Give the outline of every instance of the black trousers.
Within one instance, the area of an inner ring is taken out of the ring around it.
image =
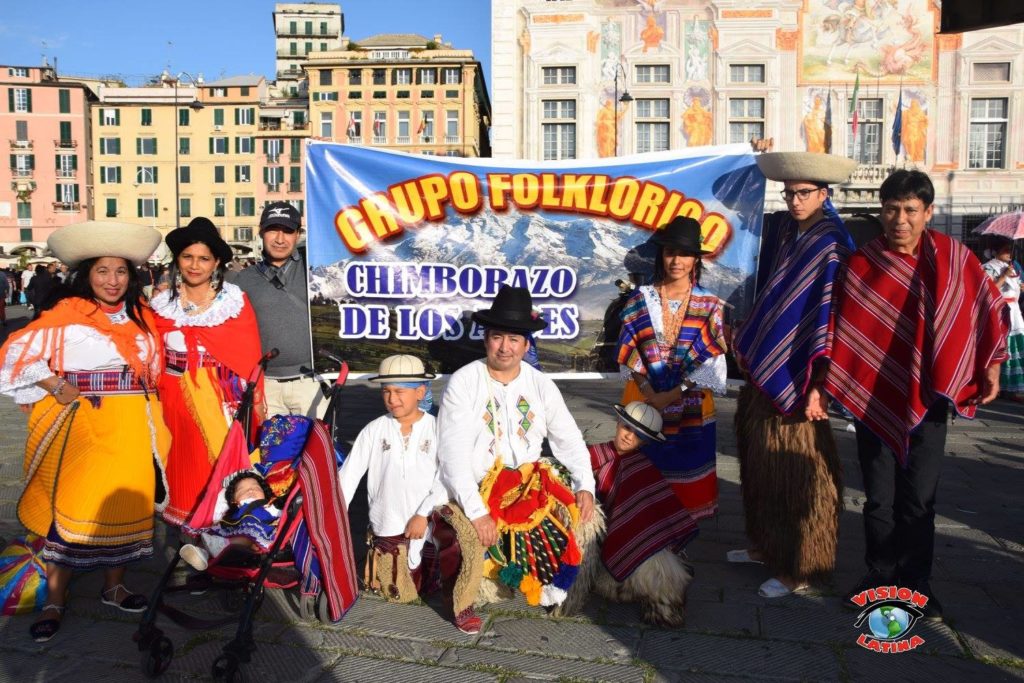
[[[929,580],[933,561],[934,541],[934,507],[947,431],[948,401],[942,399],[930,407],[922,423],[911,433],[908,468],[901,467],[893,452],[861,423],[856,423],[857,450],[864,482],[866,498],[863,513],[866,542],[866,561],[869,571],[876,572],[891,580],[912,586]]]

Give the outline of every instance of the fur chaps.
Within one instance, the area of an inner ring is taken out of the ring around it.
[[[773,576],[788,576],[803,581],[821,580],[834,569],[839,517],[842,509],[841,465],[829,421],[809,422],[802,414],[785,417],[778,413],[768,397],[748,382],[740,391],[735,421],[747,534],[754,548],[762,552],[766,566]]]
[[[556,616],[567,616],[580,612],[591,591],[614,602],[640,602],[643,619],[647,622],[666,627],[677,627],[683,625],[685,614],[686,592],[692,577],[691,571],[679,556],[666,549],[659,551],[639,565],[635,571],[622,582],[616,581],[605,568],[601,558],[601,544],[605,531],[605,514],[598,503],[592,520],[578,529],[577,538],[582,551],[583,559],[575,582],[569,591],[567,599],[552,613]]]

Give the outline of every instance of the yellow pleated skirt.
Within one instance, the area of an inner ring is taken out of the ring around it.
[[[29,418],[24,467],[26,486],[18,505],[18,516],[26,528],[39,535],[59,538],[63,543],[78,546],[112,546],[149,545],[153,536],[154,511],[166,503],[165,465],[170,443],[170,435],[163,421],[160,403],[153,395],[133,394],[113,394],[90,398],[82,397],[69,406],[62,406],[49,396],[36,403]]]

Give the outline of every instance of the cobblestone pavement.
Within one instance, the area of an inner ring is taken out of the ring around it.
[[[863,538],[860,515],[863,492],[851,435],[842,420],[833,420],[845,470],[845,491],[837,570],[832,582],[805,594],[769,601],[756,595],[765,571],[756,565],[731,565],[724,561],[727,549],[745,547],[738,464],[731,428],[735,398],[719,400],[718,463],[720,513],[702,524],[700,536],[687,547],[696,570],[684,628],[668,631],[643,624],[636,606],[595,600],[576,618],[554,619],[518,600],[485,609],[485,628],[479,636],[463,635],[444,616],[440,604],[389,605],[366,593],[338,625],[302,622],[293,595],[272,590],[257,617],[257,650],[245,673],[254,681],[394,681],[455,683],[542,680],[572,681],[907,680],[954,681],[1024,680],[1024,524],[1024,451],[1024,412],[1018,404],[999,401],[981,410],[976,421],[957,420],[951,428],[939,497],[933,586],[946,611],[946,623],[913,626],[925,642],[914,652],[896,655],[875,654],[856,645],[855,615],[839,607],[839,597],[862,573]],[[32,616],[0,618],[0,681],[46,681],[141,680],[140,658],[133,641],[134,619],[99,603],[100,574],[79,575],[71,586],[70,610],[56,639],[38,646],[26,635]],[[0,399],[0,535],[9,538],[19,531],[14,510],[20,488],[24,417],[8,399]],[[161,618],[176,651],[165,680],[209,679],[211,663],[234,632],[229,626],[212,632],[186,631]],[[619,396],[616,381],[564,381],[560,385],[588,441],[608,440],[614,429],[609,407]],[[383,411],[378,397],[369,386],[355,382],[346,391],[346,431],[350,439],[362,425]],[[149,589],[158,581],[165,550],[161,542],[154,559],[132,569],[127,578],[135,589]],[[174,603],[201,614],[224,614],[208,596],[183,596]],[[366,524],[365,505],[351,511],[357,538]]]

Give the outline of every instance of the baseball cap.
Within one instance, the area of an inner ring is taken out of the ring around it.
[[[262,212],[259,225],[260,232],[272,226],[276,226],[295,231],[299,230],[301,226],[301,215],[297,209],[288,202],[280,201],[276,201],[267,204]]]

